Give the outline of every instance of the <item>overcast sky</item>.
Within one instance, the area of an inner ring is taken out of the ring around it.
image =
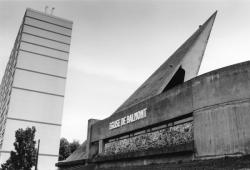
[[[33,1],[9,0],[4,1],[0,0],[0,77],[2,77],[4,71],[20,25],[26,8],[29,7],[43,12],[45,6],[56,7],[54,15],[74,21],[67,80],[62,127],[62,135],[71,141],[75,139],[82,142],[86,138],[87,132],[87,120],[91,118],[102,119],[112,114],[143,82],[147,78],[208,18],[216,9],[218,12],[200,70],[200,74],[229,65],[249,60],[250,54],[250,1],[246,0],[126,0],[75,0],[61,1],[57,0],[53,1],[31,0]]]

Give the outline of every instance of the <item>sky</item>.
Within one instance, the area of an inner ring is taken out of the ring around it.
[[[87,122],[89,118],[103,119],[112,114],[145,80],[203,23],[214,12],[218,10],[217,17],[214,24],[200,70],[198,75],[223,67],[241,62],[248,61],[250,57],[250,1],[246,0],[63,0],[46,1],[44,0],[5,0],[0,0],[0,77],[2,77],[26,8],[32,8],[43,12],[46,5],[51,8],[55,7],[54,15],[74,21],[70,53],[66,86],[61,136],[66,138],[70,141],[75,140],[82,142],[86,139],[87,133]]]

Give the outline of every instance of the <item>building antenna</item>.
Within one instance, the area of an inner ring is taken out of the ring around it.
[[[46,4],[45,9],[45,14],[47,14],[48,6]]]
[[[52,7],[51,12],[51,14],[52,16],[55,9],[55,7]]]

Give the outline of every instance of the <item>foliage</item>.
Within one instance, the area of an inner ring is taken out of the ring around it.
[[[104,155],[111,155],[129,152],[133,152],[143,150],[147,150],[153,148],[162,148],[167,146],[168,147],[176,145],[183,144],[187,143],[193,140],[193,124],[194,123],[190,122],[189,123],[185,123],[183,124],[177,125],[163,129],[148,133],[140,134],[140,135],[129,138],[119,140],[108,143],[105,144],[105,148]]]
[[[80,145],[79,141],[74,140],[72,143],[68,142],[69,141],[65,138],[61,138],[60,141],[59,157],[59,161],[65,160],[65,159],[73,153],[76,149],[80,147]]]
[[[70,149],[68,140],[65,138],[61,138],[60,141],[59,157],[59,161],[64,160],[70,155]]]
[[[73,140],[73,142],[69,144],[71,154],[72,153],[76,150],[76,149],[80,147],[80,145],[79,141],[75,140]]]
[[[37,151],[35,147],[36,141],[35,143],[34,137],[35,139],[35,134],[36,130],[35,127],[29,128],[29,127],[24,130],[22,129],[18,129],[15,134],[16,141],[15,139],[14,145],[15,151],[11,151],[10,157],[5,163],[1,165],[2,169],[3,170],[31,170],[31,168],[35,165],[36,161],[36,155]]]

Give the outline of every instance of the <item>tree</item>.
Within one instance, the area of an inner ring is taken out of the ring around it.
[[[79,141],[74,140],[74,141],[70,143],[66,138],[61,138],[60,141],[59,157],[58,161],[59,160],[60,161],[64,160],[73,153],[76,149],[80,147],[80,145]]]
[[[15,138],[14,147],[15,151],[11,151],[10,157],[5,163],[1,165],[2,169],[3,170],[31,170],[32,166],[34,166],[36,162],[36,155],[37,149],[36,151],[35,145],[36,143],[34,139],[36,130],[35,127],[29,128],[29,127],[24,130],[22,129],[18,129],[15,134]]]
[[[70,150],[71,155],[74,151],[80,147],[80,145],[79,141],[75,140],[72,140],[74,141],[69,144]]]
[[[64,160],[69,156],[71,152],[70,151],[69,143],[67,139],[65,138],[61,138],[60,141],[59,157],[59,161]]]

